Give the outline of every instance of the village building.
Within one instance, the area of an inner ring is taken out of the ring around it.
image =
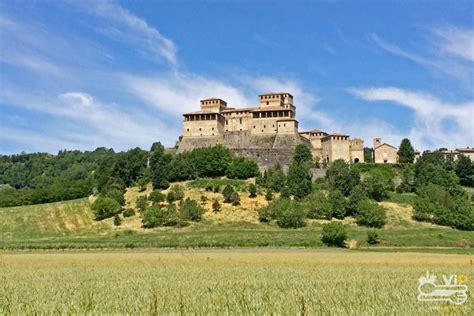
[[[381,138],[374,138],[373,143],[373,150],[374,162],[377,163],[397,163],[398,161],[398,148],[389,144],[385,143],[382,143]]]

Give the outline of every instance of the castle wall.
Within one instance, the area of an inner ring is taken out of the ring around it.
[[[200,136],[214,136],[221,135],[223,131],[223,125],[221,121],[217,120],[200,120],[196,121],[183,121],[183,136],[187,137]]]

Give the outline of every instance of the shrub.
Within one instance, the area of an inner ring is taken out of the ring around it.
[[[91,206],[92,209],[96,220],[101,220],[107,218],[113,217],[116,213],[118,213],[121,207],[119,203],[116,200],[106,197],[99,196],[94,202]]]
[[[305,208],[307,213],[307,217],[313,219],[332,219],[332,209],[331,204],[329,200],[324,193],[320,192],[315,192],[308,196],[305,200],[303,204]]]
[[[331,223],[323,225],[321,240],[324,243],[329,246],[341,247],[345,247],[345,240],[347,239],[347,235],[346,230],[342,223],[338,222],[331,222]]]
[[[123,212],[123,216],[126,217],[130,217],[135,215],[135,212],[133,208],[128,208]]]
[[[119,214],[115,214],[114,217],[114,225],[116,226],[120,226],[122,222],[122,221]]]
[[[232,200],[234,192],[235,192],[233,187],[229,185],[227,185],[224,189],[222,193],[224,198],[224,203],[232,203]]]
[[[334,190],[330,192],[329,197],[329,201],[331,205],[331,215],[336,218],[341,219],[345,217],[347,206],[347,201],[339,190]]]
[[[393,182],[392,178],[389,178],[384,175],[384,173],[377,169],[374,169],[371,173],[364,181],[364,185],[366,189],[369,196],[373,199],[377,201],[381,201],[384,199],[388,198],[388,192],[393,190]]]
[[[276,219],[278,215],[284,211],[286,209],[290,207],[291,201],[292,200],[281,198],[280,199],[274,200],[270,202],[267,206],[262,208],[258,210],[259,221],[264,222],[270,222],[271,220]]]
[[[359,207],[356,218],[357,224],[360,225],[370,227],[381,228],[385,225],[386,219],[386,213],[385,209],[376,203],[369,200],[364,200],[359,203]]]
[[[176,201],[180,201],[184,198],[185,194],[185,190],[183,186],[181,185],[173,185],[170,189],[169,193],[172,193],[174,196],[174,200]]]
[[[234,179],[246,179],[254,177],[257,175],[259,171],[257,163],[251,160],[242,157],[238,157],[233,159],[227,170],[227,177]]]
[[[330,187],[330,188],[339,190],[344,196],[348,196],[352,190],[352,188],[360,183],[360,174],[357,169],[353,168],[342,159],[338,159],[333,162],[328,169],[326,174],[326,178]]]
[[[237,206],[240,205],[240,196],[237,191],[236,193],[235,190],[232,195],[232,204],[233,206]]]
[[[196,201],[189,198],[185,198],[187,199],[182,200],[179,206],[179,211],[182,219],[186,220],[195,221],[200,221],[203,214],[204,214],[205,210],[201,206],[200,207]]]
[[[367,243],[371,245],[373,245],[379,243],[378,234],[378,232],[374,229],[367,231]]]
[[[289,188],[286,185],[281,189],[281,193],[280,197],[289,199],[291,197],[291,193]]]
[[[113,189],[112,189],[105,194],[106,197],[111,198],[117,201],[120,205],[124,205],[125,203],[125,201],[123,193],[121,190]]]
[[[159,190],[154,190],[149,194],[148,199],[150,201],[153,203],[160,203],[165,201],[166,199],[166,195],[164,194]]]
[[[176,225],[180,222],[176,207],[173,203],[163,208],[158,205],[154,205],[143,212],[142,217],[142,226],[145,228],[152,228],[160,226],[172,226]]]
[[[144,211],[148,206],[148,200],[146,196],[138,196],[136,200],[136,206],[140,211]]]
[[[269,201],[273,200],[273,193],[271,189],[267,189],[265,197],[266,200]]]
[[[353,188],[351,193],[349,196],[347,206],[347,215],[356,215],[359,208],[359,206],[360,202],[368,198],[368,196],[367,192],[363,186],[362,185],[358,185]]]
[[[250,184],[248,189],[249,193],[249,197],[251,198],[255,198],[257,195],[257,188],[255,184]]]
[[[213,202],[212,207],[213,212],[220,212],[221,210],[221,205],[217,199],[216,198]]]
[[[306,224],[304,219],[305,215],[303,210],[300,205],[293,201],[289,200],[288,206],[279,212],[277,214],[276,218],[278,226],[282,228],[297,228],[304,227]]]

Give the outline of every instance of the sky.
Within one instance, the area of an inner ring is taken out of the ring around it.
[[[474,1],[387,1],[282,1],[188,1],[178,0],[94,1],[0,0],[0,153],[41,152],[57,153],[61,149],[93,150],[97,147],[111,147],[118,151],[139,147],[148,150],[153,142],[160,141],[167,146],[174,146],[181,133],[182,113],[199,110],[199,99],[219,97],[233,107],[253,107],[258,105],[258,94],[284,91],[293,94],[300,131],[316,128],[330,132],[340,132],[365,139],[365,146],[371,147],[373,137],[381,137],[382,141],[398,146],[402,138],[408,137],[417,150],[474,146]]]

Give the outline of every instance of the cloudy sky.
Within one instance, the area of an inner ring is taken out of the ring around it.
[[[173,147],[181,131],[181,113],[198,110],[200,98],[219,97],[235,107],[257,106],[257,94],[273,91],[286,91],[293,94],[301,130],[316,128],[363,138],[369,146],[373,137],[382,137],[384,141],[397,145],[407,136],[419,150],[446,147],[474,146],[474,5],[472,1],[210,1],[42,1],[0,0],[0,154],[38,151],[55,153],[61,149],[89,150],[101,146],[122,150],[138,146],[147,150],[155,140]]]

